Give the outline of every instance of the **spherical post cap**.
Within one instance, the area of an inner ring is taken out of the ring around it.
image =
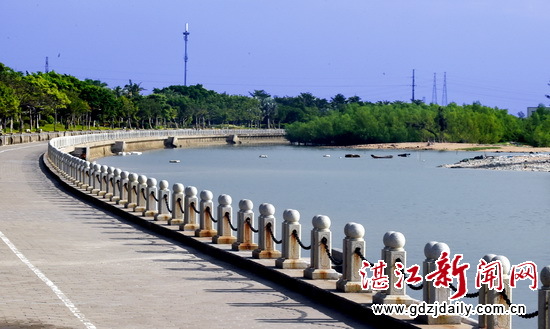
[[[491,262],[493,258],[497,256],[496,254],[488,254],[484,255],[482,259],[488,263]]]
[[[402,233],[398,232],[393,232],[390,234],[386,234],[384,237],[383,242],[386,247],[388,247],[392,249],[402,249],[405,245],[406,241],[405,237]]]
[[[426,255],[427,259],[434,259],[434,260],[440,257],[443,252],[448,252],[446,253],[450,254],[450,250],[449,246],[445,243],[441,242],[437,242],[431,247]]]
[[[244,199],[239,201],[239,209],[243,211],[248,211],[252,209],[253,207],[253,203],[252,201],[247,199]]]
[[[344,230],[346,237],[354,239],[359,239],[364,237],[365,231],[363,225],[354,222],[350,222],[345,225]]]
[[[426,244],[424,248],[424,253],[426,258],[431,258],[427,255],[430,255],[431,248],[436,244],[439,243],[436,241],[431,241],[427,243]]]
[[[221,205],[226,206],[231,204],[232,203],[232,199],[230,195],[226,194],[221,194],[218,198],[218,203]]]
[[[138,182],[141,184],[145,184],[147,181],[147,177],[144,175],[139,175],[138,178]]]
[[[109,167],[106,165],[102,165],[100,168],[102,172],[106,173],[107,172]]]
[[[110,174],[114,173],[115,168],[111,166],[110,166],[107,168],[107,172]]]
[[[180,183],[177,183],[173,185],[173,189],[174,193],[182,193],[184,190],[184,185]]]
[[[157,180],[154,178],[148,178],[147,181],[147,186],[149,187],[153,187],[157,185]]]
[[[264,216],[273,216],[275,212],[275,208],[272,204],[266,203],[262,203],[261,205],[260,203],[259,210],[260,214]]]
[[[550,266],[546,266],[541,270],[540,275],[540,279],[544,287],[550,287]]]
[[[211,191],[207,190],[202,190],[200,194],[200,197],[202,201],[208,201],[212,200],[213,196],[213,193]]]
[[[331,222],[330,218],[328,216],[322,215],[317,215],[313,217],[312,222],[314,228],[323,230],[326,229],[330,228]]]
[[[124,179],[128,178],[129,176],[129,172],[127,171],[121,171],[120,174],[121,178]]]
[[[501,262],[502,266],[502,270],[504,274],[509,274],[511,268],[511,264],[508,258],[502,255],[498,255],[494,257],[493,258],[491,261],[495,261],[497,260]]]
[[[160,189],[164,190],[168,188],[169,186],[169,182],[166,180],[161,180],[159,183],[159,185]]]
[[[197,188],[193,186],[189,186],[185,188],[185,192],[186,196],[192,197],[196,196],[197,192]]]
[[[297,210],[291,209],[285,209],[283,213],[283,219],[287,222],[294,223],[298,222],[300,218],[300,214]]]

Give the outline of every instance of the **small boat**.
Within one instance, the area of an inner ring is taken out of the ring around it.
[[[267,158],[268,156],[264,154],[263,154],[258,157],[260,158]]]
[[[180,160],[169,160],[169,163],[180,163]]]
[[[327,154],[323,155],[323,157],[331,157],[331,155],[330,154]]]
[[[142,152],[132,151],[134,152],[129,152],[126,154],[133,155],[142,155]]]
[[[398,154],[399,157],[406,157],[410,156],[410,153],[401,153],[403,154]]]
[[[393,155],[382,156],[378,156],[371,154],[371,157],[375,159],[389,159],[393,158]]]
[[[358,158],[361,156],[358,154],[345,154],[345,157],[348,158]]]

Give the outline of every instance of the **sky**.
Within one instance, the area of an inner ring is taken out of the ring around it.
[[[415,99],[441,104],[446,81],[447,103],[468,104],[478,101],[487,106],[507,109],[511,115],[542,103],[548,106],[550,102],[544,95],[550,93],[550,43],[548,39],[550,0],[333,0],[156,0],[100,0],[88,1],[66,0],[0,0],[0,62],[18,71],[44,72],[46,56],[50,70],[84,79],[100,80],[112,88],[132,82],[141,84],[146,95],[156,88],[184,84],[184,29],[189,24],[187,85],[202,84],[205,88],[234,95],[248,95],[255,90],[264,90],[273,96],[295,96],[305,92],[328,100],[340,93],[347,97],[358,96],[365,101],[408,101],[412,98],[413,70],[415,79]],[[436,97],[433,99],[435,74]]]

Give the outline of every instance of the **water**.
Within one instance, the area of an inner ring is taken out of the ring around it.
[[[224,146],[149,151],[140,156],[117,156],[100,159],[101,163],[174,183],[196,186],[198,190],[209,189],[216,195],[229,194],[233,199],[234,214],[238,209],[238,200],[247,199],[253,200],[256,214],[259,204],[266,202],[275,205],[278,223],[282,222],[282,211],[289,208],[299,210],[304,233],[311,229],[311,218],[318,214],[328,215],[332,219],[333,247],[341,247],[344,225],[351,221],[361,223],[366,228],[367,256],[369,260],[379,259],[383,234],[390,230],[402,232],[407,239],[408,265],[421,264],[424,258],[423,249],[426,243],[433,240],[448,243],[453,254],[460,253],[464,255],[463,262],[471,265],[468,271],[468,291],[475,291],[474,280],[477,263],[484,254],[491,253],[508,256],[512,265],[531,260],[541,268],[550,264],[548,233],[550,229],[548,218],[550,211],[550,177],[548,173],[437,168],[439,164],[454,163],[464,158],[484,154],[479,152],[454,152],[416,151],[406,158],[396,157],[398,151],[384,150],[355,150],[285,146]],[[514,291],[514,303],[526,303],[529,313],[536,308],[536,292],[529,290],[527,281],[522,281]],[[514,318],[514,327],[536,327],[536,320]],[[394,155],[394,159],[372,159],[369,154]],[[359,153],[361,158],[343,158],[346,153]],[[420,299],[420,293],[408,290],[411,296]],[[173,159],[181,160],[180,164],[168,162]],[[309,234],[302,234],[307,245]],[[259,158],[264,153],[268,158]]]

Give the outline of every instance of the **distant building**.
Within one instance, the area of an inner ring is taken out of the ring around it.
[[[529,117],[533,114],[531,113],[537,112],[535,111],[539,108],[537,107],[527,107],[527,115],[525,116]],[[546,107],[546,110],[549,111],[550,111],[550,107]]]

